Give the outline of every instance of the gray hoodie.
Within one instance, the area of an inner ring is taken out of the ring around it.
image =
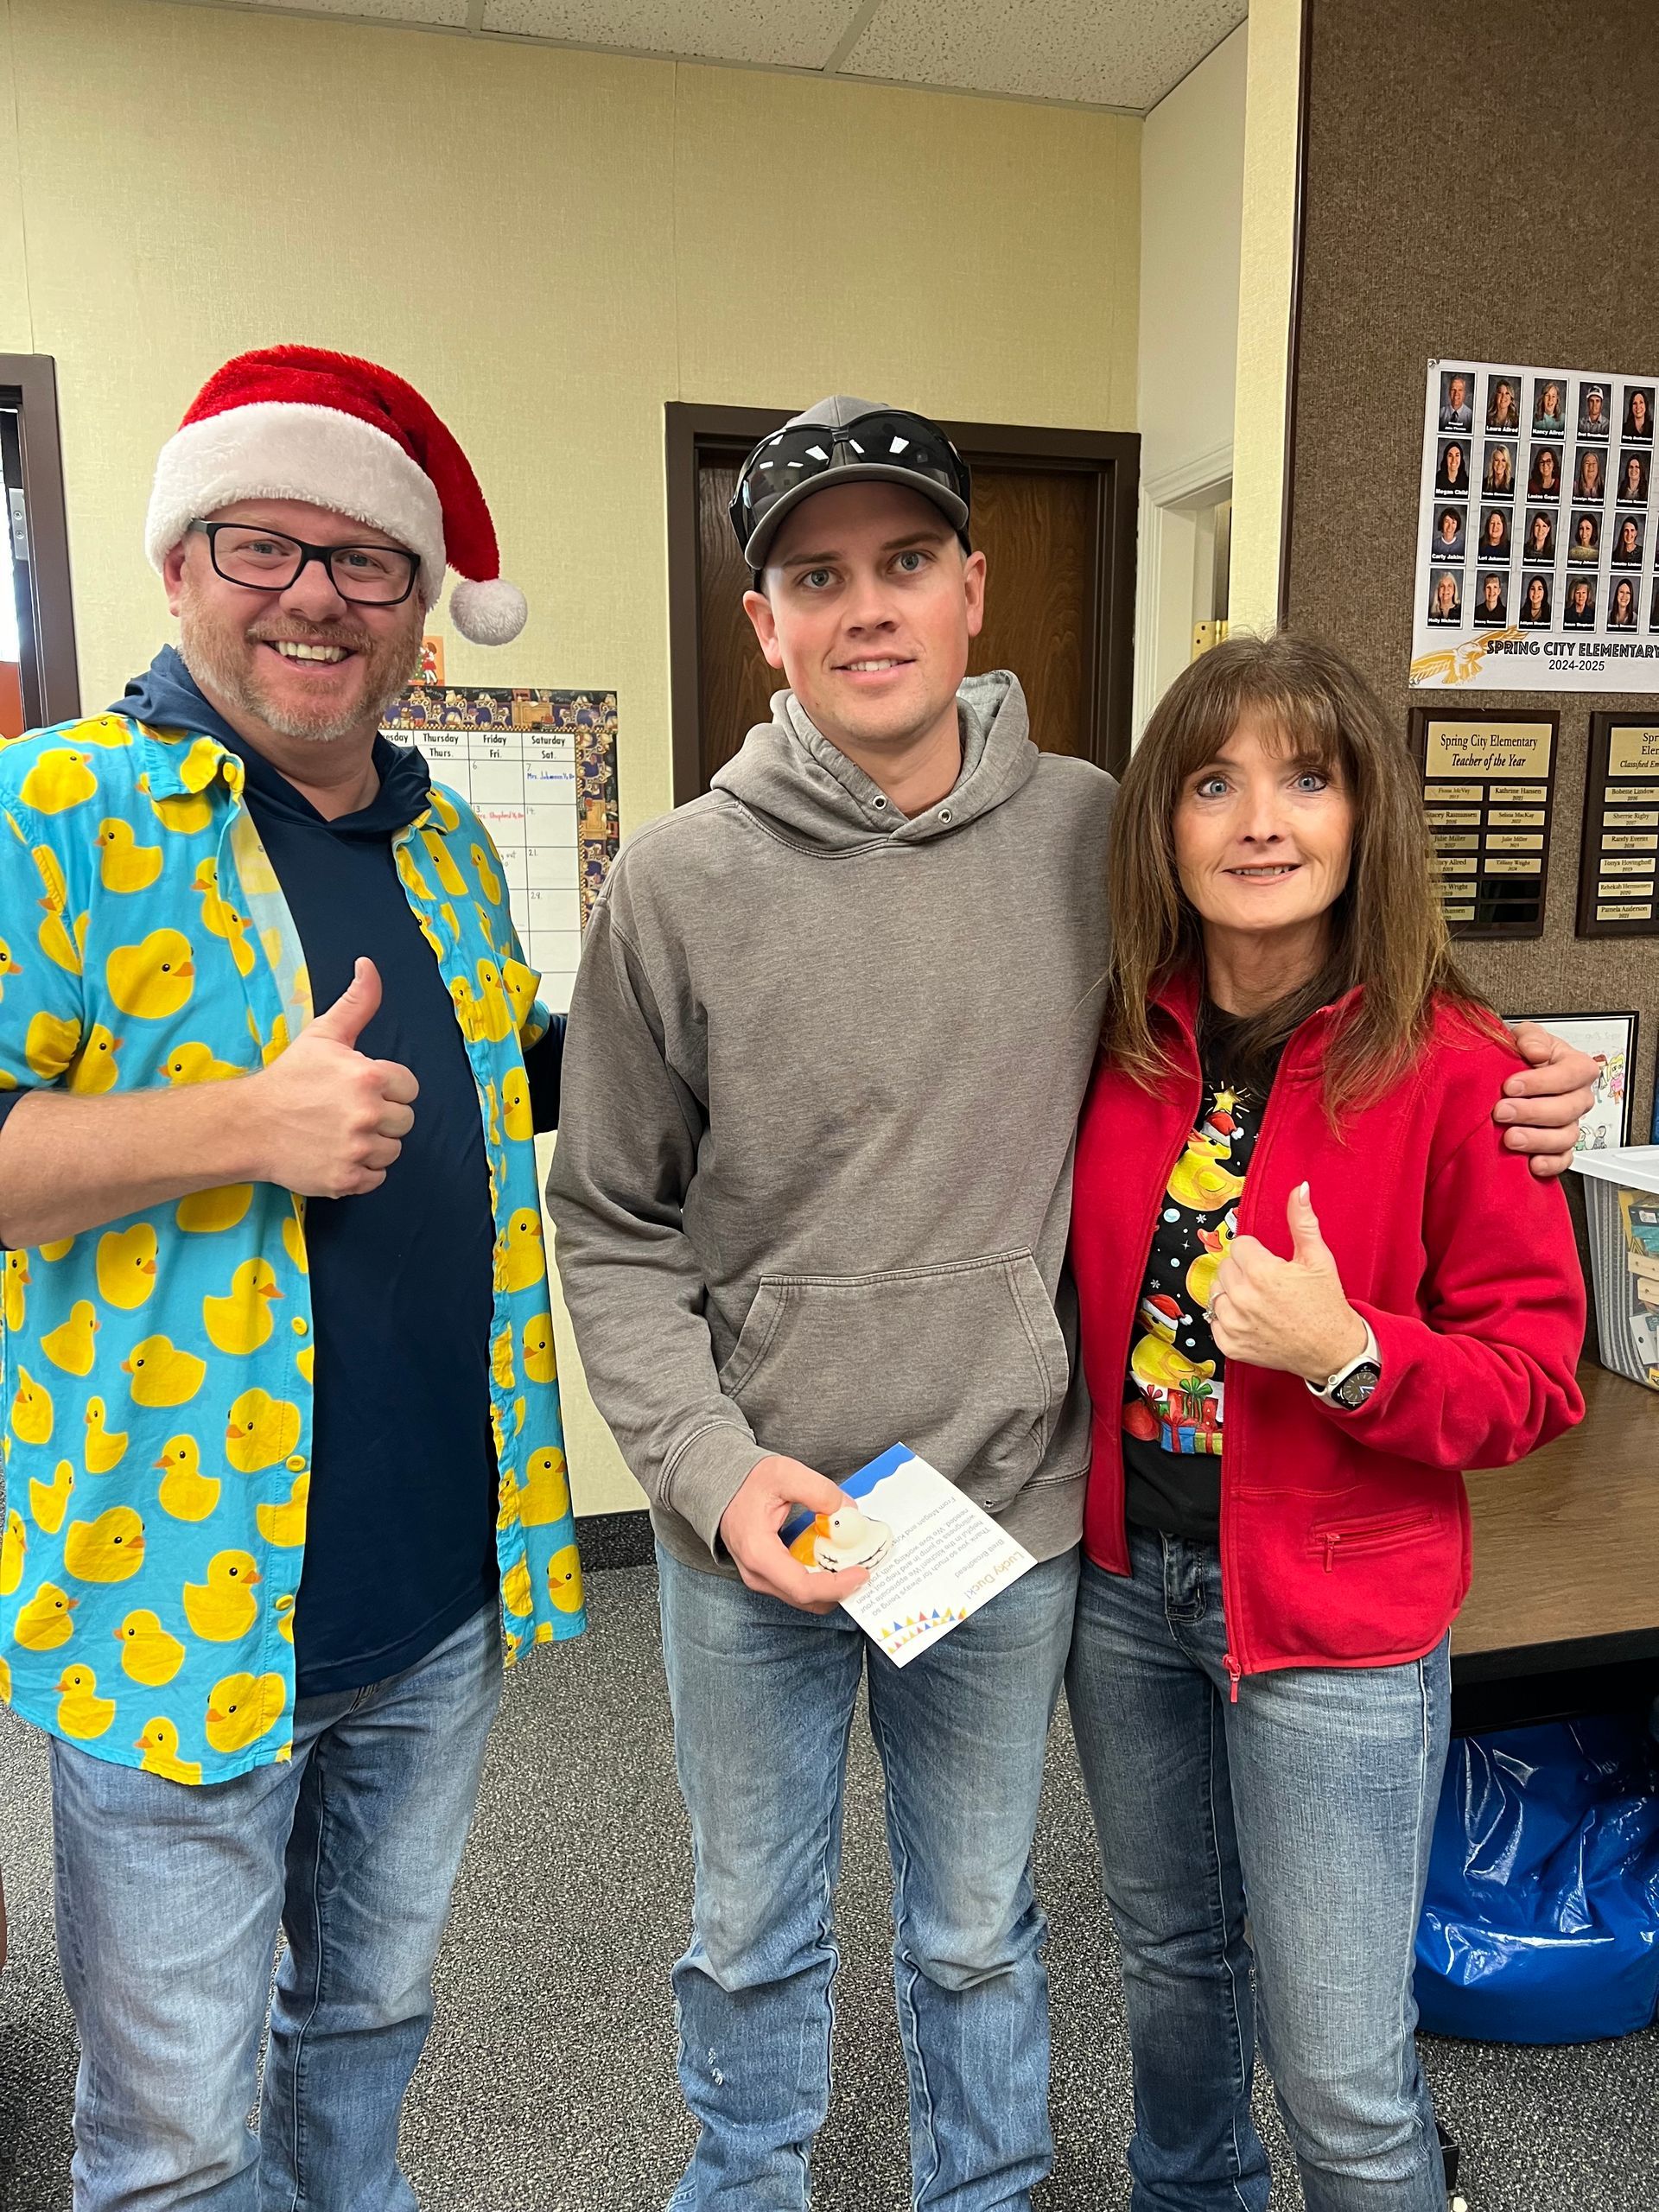
[[[1089,763],[1037,751],[1017,680],[996,672],[962,686],[963,772],[945,800],[907,820],[783,692],[706,796],[645,827],[622,851],[588,927],[564,1051],[560,1135],[548,1192],[560,1273],[588,1382],[673,1554],[695,1567],[728,1566],[717,1534],[721,1514],[755,1463],[777,1452],[840,1479],[896,1441],[931,1459],[1041,1559],[1078,1541],[1089,1451],[1088,1405],[1076,1361],[1075,1304],[1065,1268],[1075,1125],[1095,1052],[1107,942],[1103,882],[1114,783]]]

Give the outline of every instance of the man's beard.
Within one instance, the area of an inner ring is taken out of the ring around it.
[[[379,727],[387,709],[413,677],[420,656],[420,622],[410,632],[379,637],[347,621],[309,628],[291,620],[273,622],[267,632],[228,632],[203,615],[188,595],[180,607],[180,652],[193,677],[236,711],[260,721],[281,738],[321,744],[334,742],[370,725]],[[257,646],[278,638],[347,648],[356,655],[361,672],[359,700],[349,710],[319,708],[308,715],[273,699],[258,678]],[[251,661],[245,657],[248,645],[256,647]]]

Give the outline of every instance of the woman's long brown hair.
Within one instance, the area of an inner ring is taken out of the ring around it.
[[[1275,728],[1287,754],[1321,766],[1353,801],[1353,847],[1348,882],[1331,910],[1329,952],[1320,973],[1255,1017],[1237,1040],[1248,1058],[1266,1058],[1313,1012],[1357,988],[1361,995],[1336,1028],[1324,1059],[1324,1103],[1334,1126],[1346,1109],[1375,1099],[1408,1069],[1427,1037],[1437,999],[1467,1011],[1478,1028],[1500,1039],[1507,1034],[1455,966],[1431,870],[1430,842],[1419,781],[1402,736],[1389,722],[1364,679],[1338,652],[1313,639],[1282,632],[1265,638],[1236,637],[1204,655],[1179,675],[1158,705],[1125,772],[1114,820],[1107,888],[1114,938],[1103,1042],[1107,1057],[1148,1088],[1167,1073],[1171,1063],[1151,1027],[1150,1001],[1161,982],[1186,969],[1203,975],[1202,925],[1179,884],[1173,837],[1175,810],[1188,779],[1213,760],[1245,715]]]

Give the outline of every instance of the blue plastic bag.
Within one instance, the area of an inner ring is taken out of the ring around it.
[[[1649,2026],[1659,2009],[1659,1756],[1647,1731],[1634,1719],[1599,1718],[1454,1740],[1437,1815],[1424,1910],[1417,1935],[1415,1992],[1425,2030],[1484,2042],[1567,2044],[1620,2035]]]

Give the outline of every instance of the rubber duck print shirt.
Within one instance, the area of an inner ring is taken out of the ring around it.
[[[1156,1222],[1132,1340],[1122,1421],[1127,1519],[1135,1525],[1198,1541],[1218,1541],[1226,1363],[1211,1333],[1208,1308],[1221,1262],[1237,1230],[1237,1211],[1274,1070],[1270,1065],[1252,1085],[1239,1079],[1234,1024],[1206,1005],[1199,1032],[1203,1093],[1199,1118],[1171,1173]]]
[[[36,1249],[5,1252],[1,1282],[6,1511],[0,1567],[0,1692],[28,1719],[102,1758],[188,1783],[216,1781],[289,1755],[295,1690],[294,1609],[303,1564],[314,1432],[313,1329],[302,1200],[271,1185],[245,1184],[203,1192]],[[0,746],[0,1093],[48,1086],[94,1095],[241,1077],[276,1058],[313,1011],[297,931],[244,800],[244,765],[216,739],[105,714]],[[428,807],[393,840],[397,877],[441,972],[465,1042],[484,1136],[494,1234],[488,1405],[499,1481],[495,1543],[506,1654],[578,1634],[585,1623],[563,1449],[524,1052],[549,1025],[516,937],[487,832],[462,799],[434,785]]]

